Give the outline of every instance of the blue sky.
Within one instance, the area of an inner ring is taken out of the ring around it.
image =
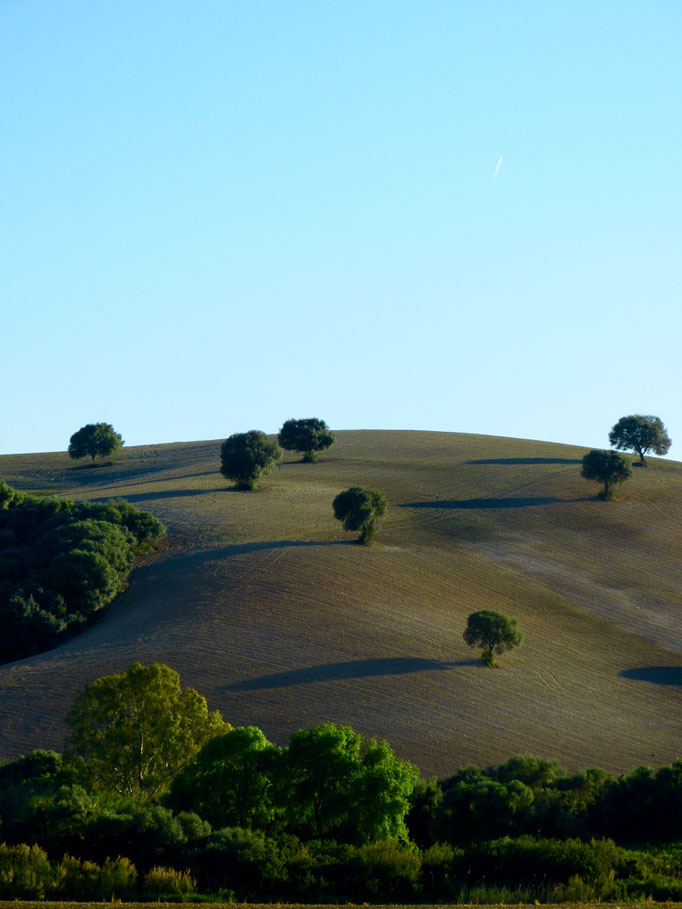
[[[87,422],[111,422],[130,445],[217,438],[256,427],[272,433],[289,417],[319,416],[335,428],[423,429],[505,435],[606,448],[608,429],[625,413],[660,415],[673,439],[671,458],[682,452],[680,341],[682,329],[682,6],[676,2],[543,2],[492,0],[324,0],[207,0],[194,4],[172,0],[1,0],[0,5],[0,162],[3,178],[0,230],[3,417],[0,453],[66,449],[70,434]]]

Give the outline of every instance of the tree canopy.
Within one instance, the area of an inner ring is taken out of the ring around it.
[[[6,633],[0,639],[0,661],[20,658],[53,646],[63,636],[85,625],[124,588],[132,567],[134,554],[142,545],[163,535],[165,528],[154,517],[125,502],[97,503],[75,503],[66,499],[32,496],[16,491],[0,480],[0,618]]]
[[[86,424],[71,436],[68,448],[68,453],[72,459],[79,459],[89,455],[95,464],[96,456],[105,457],[112,455],[119,451],[124,444],[121,435],[115,431],[112,425],[107,423]]]
[[[494,656],[519,646],[523,640],[523,633],[518,629],[517,620],[492,610],[483,610],[469,615],[466,628],[463,634],[465,642],[470,646],[480,645],[484,648],[480,658],[488,665],[494,665]]]
[[[374,489],[359,487],[351,487],[337,495],[333,501],[333,508],[335,517],[342,522],[344,529],[351,531],[360,530],[359,543],[368,544],[380,526],[380,518],[385,514],[388,504],[384,494]]]
[[[607,501],[613,498],[616,485],[624,482],[631,476],[632,472],[629,460],[615,452],[596,450],[592,450],[582,458],[581,474],[583,478],[596,481],[602,483],[601,497]]]
[[[379,839],[408,839],[404,819],[409,807],[409,798],[419,776],[417,768],[408,762],[398,759],[388,744],[365,739],[349,727],[327,723],[312,729],[300,730],[292,735],[284,756],[282,790],[286,798],[284,805],[287,829],[304,838],[330,837],[342,842],[372,842]]]
[[[327,449],[333,444],[335,436],[329,429],[325,421],[316,418],[288,419],[282,426],[278,435],[278,442],[282,448],[304,453],[303,462],[315,462],[317,452]]]
[[[209,740],[230,730],[218,712],[209,712],[206,700],[190,687],[181,691],[179,675],[164,664],[143,665],[136,663],[123,672],[103,677],[88,685],[77,695],[66,719],[70,734],[67,743],[68,752],[82,759],[86,778],[94,786],[144,801],[163,792],[171,781]]]
[[[672,443],[665,427],[659,417],[651,415],[629,415],[621,418],[612,428],[609,434],[609,443],[618,450],[631,450],[639,454],[641,466],[645,465],[645,454],[650,451],[658,455],[663,455],[667,453]]]
[[[227,438],[221,445],[221,474],[227,479],[233,480],[237,488],[251,490],[255,488],[257,479],[271,472],[281,459],[282,451],[277,442],[269,439],[265,433],[257,430],[252,430],[245,433],[236,433]]]
[[[237,727],[209,741],[199,752],[196,757],[173,781],[166,801],[173,809],[194,811],[216,828],[233,827],[264,829],[272,822],[275,812],[272,795],[272,782],[274,763],[280,754],[280,749],[269,742],[258,727]]]

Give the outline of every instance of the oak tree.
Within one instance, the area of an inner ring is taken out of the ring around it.
[[[281,459],[282,451],[276,441],[268,439],[266,434],[256,429],[245,433],[236,433],[227,438],[221,445],[221,474],[227,479],[233,480],[237,489],[252,490],[256,487],[256,479],[271,472]]]
[[[278,441],[282,448],[303,453],[303,461],[307,463],[315,462],[317,458],[317,453],[330,447],[334,441],[334,433],[329,430],[325,421],[316,418],[288,419],[282,426],[278,435]]]
[[[112,455],[119,451],[123,445],[123,440],[120,434],[116,432],[111,424],[106,423],[86,424],[71,436],[68,448],[69,456],[73,459],[79,459],[89,455],[95,465],[95,456],[106,457]]]
[[[385,513],[388,504],[384,494],[374,489],[359,487],[351,487],[337,495],[333,501],[333,508],[335,517],[342,522],[344,529],[353,531],[360,530],[359,543],[368,544],[378,529],[381,518]]]
[[[672,443],[665,427],[659,417],[651,415],[629,415],[621,418],[612,428],[609,434],[609,441],[611,445],[619,450],[632,450],[640,456],[640,465],[645,466],[645,454],[651,450],[657,455],[663,455],[667,453]]]
[[[494,665],[494,656],[519,646],[523,640],[523,633],[518,629],[517,620],[510,618],[504,614],[489,610],[483,610],[469,615],[466,628],[463,634],[465,642],[470,646],[481,645],[483,649],[481,656],[483,662],[490,666]]]
[[[599,494],[602,499],[609,501],[613,499],[616,485],[625,481],[631,476],[632,472],[629,461],[623,456],[615,452],[592,450],[582,458],[581,474],[583,478],[597,481],[602,483],[602,489]]]

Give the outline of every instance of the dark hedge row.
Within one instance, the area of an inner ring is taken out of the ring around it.
[[[60,639],[85,625],[124,588],[132,566],[135,551],[141,546],[164,535],[164,526],[150,514],[142,512],[125,502],[101,503],[77,503],[64,499],[31,496],[17,491],[0,480],[0,621],[4,629],[0,644],[0,663],[18,659],[54,646]]]
[[[213,825],[189,806],[184,810],[86,789],[78,761],[49,752],[35,752],[0,768],[0,839],[12,845],[37,844],[45,853],[36,858],[48,879],[59,864],[69,872],[56,891],[64,898],[96,890],[109,857],[124,856],[136,873],[116,895],[138,899],[156,885],[156,894],[188,893],[188,889],[251,900],[314,902],[434,902],[439,901],[502,902],[626,900],[651,897],[660,900],[682,900],[682,843],[664,841],[664,834],[679,841],[682,760],[655,772],[642,768],[616,780],[597,770],[570,776],[555,763],[522,755],[484,771],[469,766],[443,782],[421,783],[413,792],[405,839],[387,839],[378,832],[370,841],[340,842],[337,837],[344,828],[326,823],[310,838],[292,833],[288,822],[263,829]],[[522,832],[533,823],[566,825],[571,816],[603,828],[613,826],[614,837],[541,836]],[[0,867],[0,898],[18,895],[12,861],[28,861],[26,848],[2,853],[9,870],[4,877]],[[318,783],[321,792],[327,788],[339,756],[335,751],[322,760]],[[290,790],[292,813],[301,799],[319,801],[315,792]],[[627,848],[624,843],[639,840],[638,848]],[[507,835],[500,835],[500,824],[507,825]]]

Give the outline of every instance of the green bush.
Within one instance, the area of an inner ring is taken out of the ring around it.
[[[10,846],[4,843],[0,845],[0,899],[43,899],[53,884],[54,878],[53,871],[46,852],[36,845],[29,846],[25,844]]]
[[[169,897],[181,895],[188,895],[194,893],[196,889],[196,883],[188,871],[180,871],[170,868],[155,866],[144,876],[142,890],[145,896],[154,898]]]

